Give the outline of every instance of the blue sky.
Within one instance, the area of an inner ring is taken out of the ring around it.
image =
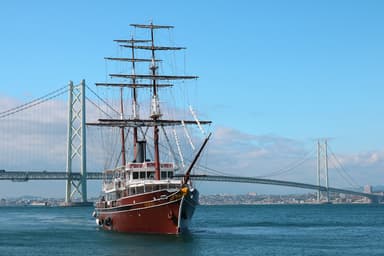
[[[176,43],[187,47],[186,55],[187,69],[190,73],[199,75],[198,88],[198,108],[207,117],[213,120],[215,129],[250,136],[282,138],[300,143],[308,150],[313,146],[314,140],[320,137],[331,138],[332,149],[350,159],[354,156],[377,153],[381,156],[384,145],[383,131],[384,59],[384,3],[379,1],[113,1],[2,1],[0,11],[0,41],[1,95],[17,99],[22,102],[42,95],[64,85],[70,80],[79,81],[84,78],[90,85],[105,78],[105,65],[103,57],[114,53],[113,39],[129,36],[129,23],[145,23],[152,20],[156,23],[176,26],[173,35]],[[381,167],[381,157],[375,167],[378,171]],[[372,173],[366,182],[377,179]],[[257,139],[258,146],[263,147]]]

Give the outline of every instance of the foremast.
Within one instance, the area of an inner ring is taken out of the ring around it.
[[[138,128],[143,127],[153,127],[155,179],[159,181],[161,177],[160,162],[159,139],[159,126],[172,126],[190,124],[210,124],[212,121],[184,120],[161,120],[162,116],[158,92],[158,88],[173,86],[173,84],[161,83],[159,81],[167,81],[185,79],[197,79],[197,76],[186,76],[164,75],[159,75],[157,62],[161,61],[156,58],[156,51],[177,50],[186,49],[182,47],[155,46],[154,31],[158,29],[172,29],[174,26],[169,26],[155,25],[152,23],[148,24],[131,24],[132,27],[150,30],[150,40],[136,40],[132,38],[128,40],[115,40],[122,47],[131,48],[131,54],[132,58],[106,58],[104,59],[115,61],[127,61],[132,63],[132,74],[108,74],[112,78],[117,78],[130,79],[132,83],[96,83],[96,85],[103,86],[116,86],[120,87],[121,93],[121,119],[99,119],[99,123],[89,123],[89,125],[109,126],[114,127],[120,127],[121,131],[122,149],[122,165],[126,166],[125,153],[125,127],[133,127],[134,158],[136,161],[137,155]],[[150,119],[140,119],[139,114],[139,109],[137,101],[137,88],[152,88]],[[124,119],[124,112],[122,96],[124,87],[131,87],[133,92],[132,113],[132,118],[128,119]],[[150,74],[136,74],[135,62],[150,62]],[[150,59],[135,58],[135,49],[148,50],[152,53]],[[147,80],[151,83],[142,83],[137,81]],[[144,44],[149,42],[149,45]]]

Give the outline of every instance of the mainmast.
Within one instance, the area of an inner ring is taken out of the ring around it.
[[[159,130],[157,125],[155,125],[153,129],[154,133],[154,158],[155,166],[155,178],[156,180],[160,180],[160,165],[159,144]],[[156,124],[157,119],[161,117],[160,107],[158,98],[157,93],[156,79],[153,79],[153,96],[152,100],[151,117],[154,121]],[[154,30],[152,22],[151,24],[151,43],[152,47],[151,51],[152,59],[151,67],[150,68],[152,72],[152,76],[156,77],[156,71],[158,67],[157,66],[155,62],[155,58],[154,37]]]
[[[160,164],[159,141],[159,129],[157,124],[157,120],[162,116],[160,108],[159,98],[157,92],[157,78],[156,80],[158,66],[156,65],[155,50],[176,50],[172,47],[156,47],[154,41],[154,29],[169,29],[174,27],[172,26],[164,26],[154,25],[152,22],[148,25],[136,24],[132,24],[133,27],[141,28],[150,29],[151,39],[151,44],[150,48],[148,47],[140,47],[140,49],[145,49],[151,51],[151,64],[150,68],[152,77],[153,93],[151,104],[151,116],[150,116],[153,120],[155,124],[153,128],[154,140],[154,154],[155,176],[155,180],[160,180]],[[176,49],[182,49],[181,47]]]

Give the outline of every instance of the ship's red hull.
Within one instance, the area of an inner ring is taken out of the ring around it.
[[[178,191],[170,192],[166,190],[162,190],[141,194],[134,195],[116,200],[110,205],[105,202],[99,202],[96,206],[96,216],[98,224],[104,229],[120,232],[137,233],[177,234],[187,229],[194,212],[195,207],[198,203],[198,191],[194,189],[185,191]]]

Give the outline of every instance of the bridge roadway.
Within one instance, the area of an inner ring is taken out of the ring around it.
[[[16,182],[23,182],[31,180],[69,180],[67,179],[74,180],[80,180],[80,173],[69,173],[65,172],[43,171],[10,171],[0,170],[0,180],[8,180]],[[87,180],[101,180],[103,176],[101,172],[87,172]]]
[[[372,194],[355,191],[330,187],[321,186],[304,183],[302,183],[287,181],[268,179],[250,177],[228,176],[204,175],[191,175],[191,179],[201,181],[210,181],[225,182],[248,183],[271,185],[294,187],[319,191],[327,191],[336,193],[340,193],[360,196],[368,198],[375,202],[384,201],[384,196],[376,194]]]
[[[369,198],[370,199],[375,202],[384,201],[384,196],[375,194],[371,194],[355,191],[343,189],[315,185],[295,182],[270,179],[257,178],[251,177],[229,176],[207,175],[195,174],[197,175],[191,175],[191,179],[198,181],[208,181],[225,182],[248,183],[294,187],[319,191],[327,191],[331,192],[355,195]],[[55,172],[51,171],[10,171],[0,170],[0,180],[8,180],[16,182],[23,182],[31,180],[80,180],[80,173]],[[100,172],[87,172],[87,180],[101,180],[104,175]],[[183,175],[177,175],[174,177],[183,177]]]

